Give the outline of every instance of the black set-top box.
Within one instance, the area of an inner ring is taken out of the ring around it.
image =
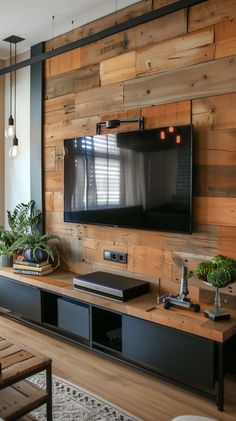
[[[146,293],[149,291],[149,282],[105,272],[100,271],[98,272],[93,272],[88,274],[76,276],[73,281],[75,288],[84,290],[102,295],[115,299],[122,301],[126,301]]]

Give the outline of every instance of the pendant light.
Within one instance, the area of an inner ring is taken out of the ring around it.
[[[12,138],[12,144],[9,150],[9,158],[16,158],[18,154],[19,151],[18,146],[18,139],[16,135],[16,70],[14,70],[14,117],[13,119],[12,112],[12,98],[13,94],[12,83],[12,71],[10,74],[10,115],[8,121],[8,125],[6,133],[6,137],[11,138]],[[15,46],[14,59],[14,64],[16,64],[16,55],[17,57],[16,50],[16,44],[24,39],[20,37],[13,35],[3,40],[10,43],[10,66],[12,66],[12,45],[13,43]]]

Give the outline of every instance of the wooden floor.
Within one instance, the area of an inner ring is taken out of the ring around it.
[[[101,357],[93,352],[83,349],[40,332],[8,319],[0,315],[0,335],[10,337],[13,341],[22,343],[43,353],[53,359],[53,373],[89,390],[139,417],[145,421],[171,421],[176,415],[191,414],[211,417],[221,421],[232,421],[236,419],[236,378],[226,378],[226,386],[225,411],[222,413],[217,410],[214,404],[206,399],[191,393],[179,387],[171,385],[152,376],[105,357]]]

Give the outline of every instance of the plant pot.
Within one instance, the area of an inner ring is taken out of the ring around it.
[[[34,254],[33,255],[33,250],[30,248],[25,248],[23,251],[23,256],[25,260],[33,262],[37,262],[37,263],[48,260],[48,254],[45,250],[41,249],[36,249]]]
[[[11,257],[10,257],[2,255],[0,255],[0,266],[5,267],[11,267],[13,263],[12,255]]]

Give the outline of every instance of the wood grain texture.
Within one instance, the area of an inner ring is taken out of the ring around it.
[[[152,46],[137,50],[137,75],[156,73],[171,70],[206,61],[213,60],[215,48],[214,44],[214,28],[212,27],[206,29],[187,34],[186,35],[152,45]]]
[[[81,67],[81,52],[79,48],[76,49],[59,55],[58,55],[46,60],[45,70],[46,74],[45,73],[46,78],[61,74],[65,72],[73,70]]]
[[[181,125],[190,124],[191,120],[191,106],[190,101],[182,101],[184,102],[179,102],[154,106],[143,108],[141,110],[141,116],[144,117],[144,123],[146,129],[158,127],[162,127],[176,125]]]
[[[216,45],[215,58],[219,58],[232,55],[236,53],[236,19],[231,19],[224,22],[221,22],[215,25],[215,41]]]
[[[194,161],[196,165],[219,165],[236,166],[236,130],[195,130],[195,138]]]
[[[168,5],[171,4],[175,3],[179,0],[153,0],[153,10],[155,10]]]
[[[228,226],[224,226],[219,228],[219,235],[218,250],[218,254],[235,258],[236,254],[236,227],[234,226],[226,227]]]
[[[132,81],[124,82],[124,108],[131,108],[138,105],[144,106],[178,101],[228,93],[233,92],[236,85],[236,56],[228,58],[224,58],[207,63],[202,63],[179,70],[158,75],[145,77]]]
[[[197,196],[225,197],[236,197],[236,165],[209,165],[207,166],[199,166],[195,167],[194,176],[194,195]]]
[[[63,173],[58,171],[51,171],[43,174],[47,176],[45,178],[45,182],[44,186],[45,192],[53,192],[58,191],[62,192],[64,187],[63,178]]]
[[[135,51],[133,51],[101,62],[100,65],[100,76],[101,86],[108,85],[114,83],[121,82],[125,80],[134,79],[136,75],[136,55]]]
[[[228,20],[229,18],[236,17],[236,4],[234,0],[224,0],[226,1],[218,0],[207,0],[209,1],[196,5],[189,8],[188,25],[188,31],[190,32],[219,22]]]
[[[144,24],[141,24],[128,30],[124,33],[126,41],[126,50],[131,51],[136,50],[142,47],[165,40],[185,34],[187,31],[187,15],[186,10],[181,10],[170,14],[153,20]]]
[[[70,94],[46,100],[44,103],[44,111],[45,109],[44,120],[45,124],[47,124],[64,121],[65,120],[70,120],[75,118],[75,93],[71,94]]]
[[[86,67],[66,72],[60,75],[52,77],[46,79],[45,88],[44,98],[47,99],[83,91],[94,88],[99,86],[99,65],[93,65]]]
[[[82,117],[91,116],[95,115],[99,110],[100,114],[108,112],[123,110],[123,84],[119,83],[121,84],[116,84],[102,87],[87,91],[76,94],[76,115],[78,118]]]
[[[236,128],[236,93],[230,94],[204,98],[192,101],[193,124],[197,130],[228,130]]]
[[[195,223],[202,224],[216,225],[223,226],[236,226],[236,198],[207,197],[195,197],[193,202],[194,204],[194,219]]]

